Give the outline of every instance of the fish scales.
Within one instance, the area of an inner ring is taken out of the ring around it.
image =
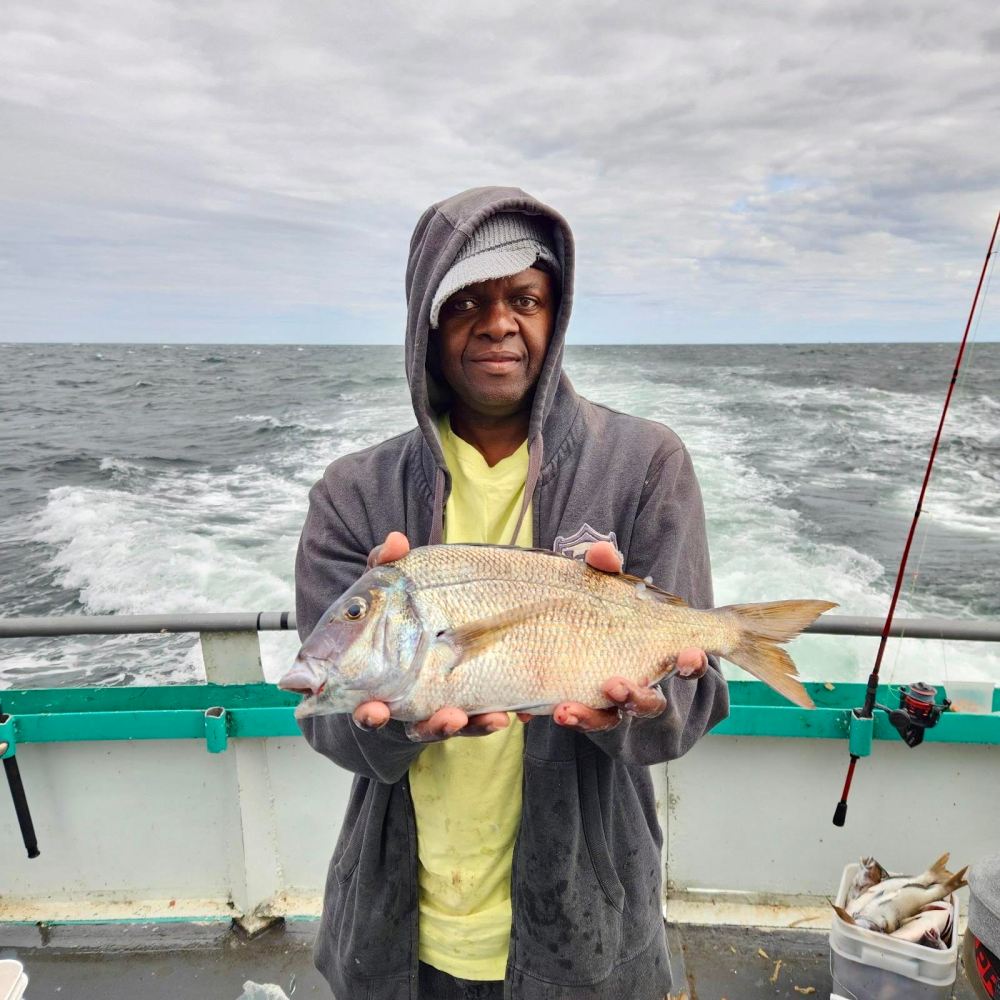
[[[671,670],[677,652],[692,645],[713,648],[726,644],[727,629],[720,617],[651,600],[644,586],[625,582],[618,576],[585,571],[580,564],[556,555],[540,560],[535,552],[507,552],[499,559],[493,549],[471,550],[465,574],[452,574],[444,553],[418,549],[398,564],[411,579],[413,600],[421,617],[435,630],[453,628],[481,619],[486,608],[493,614],[519,609],[533,603],[562,602],[512,626],[482,653],[465,660],[445,675],[432,671],[409,705],[400,707],[418,712],[446,704],[477,706],[479,712],[499,708],[550,707],[565,699],[603,708],[611,703],[601,693],[601,685],[613,673],[637,682],[659,679]],[[525,698],[518,706],[510,705],[510,691],[516,688]]]
[[[304,644],[295,665],[281,683],[284,688],[313,693],[298,709],[299,715],[351,710],[363,700],[385,700],[395,718],[411,721],[428,717],[438,708],[451,704],[472,713],[497,710],[527,710],[542,715],[563,701],[578,701],[596,708],[610,705],[600,688],[613,675],[639,683],[654,683],[671,672],[681,649],[695,647],[730,658],[803,706],[812,704],[794,676],[794,664],[774,643],[786,641],[832,604],[820,601],[793,601],[700,610],[631,576],[599,572],[574,559],[538,550],[488,545],[436,545],[417,548],[398,561],[371,569],[329,609]]]

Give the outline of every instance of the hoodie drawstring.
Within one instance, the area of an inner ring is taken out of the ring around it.
[[[516,545],[519,534],[533,495],[540,473],[543,457],[543,436],[539,434],[529,443],[528,458],[528,467],[523,498],[520,512],[509,545]]]
[[[520,512],[509,544],[515,545],[534,493],[542,466],[544,450],[542,435],[538,434],[529,445],[528,454],[528,466],[523,497]],[[445,472],[439,465],[436,470],[434,495],[432,509],[432,524],[428,544],[441,544],[443,536]]]
[[[434,493],[432,511],[432,524],[428,544],[434,545],[443,542],[443,520],[444,506],[445,472],[439,465],[436,469]]]

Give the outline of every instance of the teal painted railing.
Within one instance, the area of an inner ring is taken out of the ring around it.
[[[300,733],[292,712],[299,696],[262,684],[217,685],[213,684],[117,688],[70,688],[0,691],[6,719],[0,725],[0,743],[8,743],[4,756],[13,753],[17,744],[109,740],[203,739],[212,752],[225,750],[229,739],[296,736]],[[790,704],[759,681],[730,681],[731,715],[713,731],[716,735],[793,738],[847,739],[850,733],[852,710],[864,701],[864,684],[805,684],[817,707],[809,711]],[[993,714],[945,712],[937,726],[926,733],[927,743],[1000,744],[1000,688],[993,693]],[[873,737],[878,740],[900,739],[883,713],[876,713]],[[880,688],[878,702],[894,705],[898,700],[888,688]]]

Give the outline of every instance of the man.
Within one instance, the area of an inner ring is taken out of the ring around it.
[[[472,717],[450,705],[410,728],[389,719],[388,705],[369,701],[353,713],[302,720],[303,732],[314,747],[357,776],[328,877],[315,958],[339,1000],[419,1000],[476,997],[518,1000],[660,1000],[672,988],[661,910],[661,836],[648,766],[680,756],[729,710],[726,683],[699,649],[678,656],[678,670],[658,687],[642,688],[610,674],[603,690],[616,707],[600,710],[568,702],[531,721],[496,712]],[[517,188],[476,188],[434,205],[423,214],[412,236],[406,282],[408,309],[406,367],[418,428],[332,464],[312,491],[297,564],[297,615],[302,637],[367,566],[401,557],[412,544],[475,541],[553,548],[611,573],[623,568],[705,608],[713,603],[703,509],[691,462],[679,439],[664,426],[621,414],[578,397],[561,368],[573,293],[574,242],[562,216]]]

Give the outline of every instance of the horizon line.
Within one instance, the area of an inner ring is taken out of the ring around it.
[[[404,342],[292,341],[212,341],[188,340],[168,341],[134,340],[93,341],[92,340],[0,340],[0,347],[27,346],[133,346],[186,347],[377,347],[404,348]],[[824,340],[750,341],[640,341],[636,342],[606,341],[563,342],[565,347],[672,347],[689,346],[712,347],[745,347],[869,345],[876,346],[900,345],[944,346],[960,344],[960,337],[953,340],[878,340],[858,339]],[[972,342],[981,344],[1000,343],[1000,337],[985,337]]]

